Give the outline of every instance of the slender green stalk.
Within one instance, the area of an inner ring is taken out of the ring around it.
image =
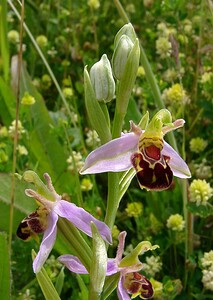
[[[120,174],[112,172],[108,173],[108,196],[106,213],[105,220],[106,224],[108,225],[111,230],[113,226],[115,221],[116,215],[121,197],[119,197],[119,175]],[[112,139],[116,138],[120,136],[125,115],[124,113],[120,113],[116,106],[115,113],[113,123],[112,135]],[[122,90],[120,94],[118,88],[117,101],[118,101],[122,92]]]
[[[125,115],[121,114],[116,108],[115,113],[113,125],[112,134],[112,138],[116,138],[120,136],[122,130],[123,122]]]
[[[121,17],[125,23],[129,23],[129,19],[119,0],[114,0],[114,3]]]
[[[22,0],[22,7],[20,19],[20,45],[18,57],[18,64],[17,68],[18,68],[17,74],[18,74],[17,82],[16,99],[16,107],[15,128],[14,140],[13,151],[13,155],[12,174],[11,193],[10,214],[9,235],[9,251],[11,252],[12,235],[13,225],[14,206],[15,188],[15,175],[16,169],[17,155],[18,135],[18,128],[19,114],[20,98],[19,100],[20,94],[20,88],[21,76],[22,56],[22,51],[23,31],[24,10],[24,0]]]

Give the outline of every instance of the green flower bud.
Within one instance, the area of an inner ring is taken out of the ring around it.
[[[92,67],[90,71],[90,76],[92,85],[94,89],[96,98],[99,101],[109,102],[110,101],[114,98],[115,90],[115,83],[113,78],[111,66],[106,54],[104,54],[101,58],[99,62],[95,63]]]
[[[131,23],[127,23],[129,24],[125,24],[117,33],[115,37],[114,43],[114,47],[115,49],[122,35],[126,35],[130,38],[133,43],[134,43],[137,37],[135,33],[134,29]]]
[[[132,50],[134,45],[131,39],[126,35],[122,35],[119,40],[115,48],[112,59],[112,64],[114,75],[119,81],[122,77],[124,73],[124,71],[129,55]]]

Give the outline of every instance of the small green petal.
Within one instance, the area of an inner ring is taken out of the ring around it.
[[[142,130],[145,130],[147,128],[149,121],[149,112],[147,111],[140,121],[138,125]]]
[[[157,245],[152,246],[152,244],[148,241],[143,241],[137,245],[132,251],[132,252],[122,259],[119,265],[119,267],[129,267],[137,264],[141,264],[141,262],[139,260],[138,256],[143,254],[147,251],[151,250],[155,250],[155,249],[160,247]]]
[[[37,190],[38,193],[43,196],[47,199],[53,201],[55,201],[53,194],[51,193],[47,187],[41,180],[39,177],[34,171],[29,170],[25,172],[24,173],[22,177],[24,180],[30,183],[32,183],[36,186]]]

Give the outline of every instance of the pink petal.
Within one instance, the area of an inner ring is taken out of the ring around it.
[[[63,255],[59,257],[58,256],[58,260],[62,263],[72,272],[79,274],[88,274],[88,272],[84,266],[79,259],[75,256],[67,254],[68,255]]]
[[[168,163],[171,168],[172,171],[174,176],[181,178],[189,178],[191,177],[191,173],[187,165],[183,159],[180,156],[168,143],[164,141],[164,146],[162,152],[162,154],[170,157],[170,159]]]
[[[50,213],[48,216],[48,227],[45,231],[44,234],[40,247],[39,251],[36,257],[33,262],[33,269],[34,273],[38,273],[42,267],[53,247],[56,237],[57,228],[56,226],[58,219],[57,213],[51,212]]]
[[[119,300],[131,300],[131,299],[125,288],[123,286],[123,277],[121,276],[119,280],[117,289],[117,293]]]
[[[119,239],[119,243],[118,245],[116,257],[117,265],[119,265],[120,261],[121,261],[124,250],[125,243],[125,239],[127,234],[126,231],[124,231],[120,233],[118,239]]]
[[[119,271],[117,266],[117,262],[116,259],[109,258],[107,262],[107,270],[106,275],[109,276],[118,272]]]
[[[128,170],[132,167],[130,159],[131,154],[137,150],[139,135],[132,132],[130,133],[124,134],[119,138],[117,138],[103,145],[90,153],[87,157],[84,165],[79,174],[90,174],[108,172],[116,172]]]
[[[78,207],[74,204],[64,200],[61,200],[56,203],[54,210],[60,217],[63,217],[70,221],[73,224],[80,230],[89,236],[92,236],[91,227],[91,222],[95,222],[94,223],[97,227],[103,239],[109,243],[113,243],[112,242],[111,232],[109,228],[104,222],[100,221],[95,218],[89,213],[82,208]]]

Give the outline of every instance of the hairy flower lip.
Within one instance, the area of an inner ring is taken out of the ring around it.
[[[138,128],[134,123],[131,123],[131,127],[133,132],[123,134],[121,137],[114,139],[91,152],[86,158],[85,163],[83,167],[80,171],[80,174],[91,174],[109,172],[118,172],[125,171],[133,167],[130,158],[133,153],[137,151],[138,147],[138,143],[140,135],[143,131]],[[190,178],[191,176],[190,170],[185,162],[180,156],[168,143],[164,141],[164,146],[162,150],[162,155],[170,158],[168,164],[172,171],[174,176],[181,178]],[[173,123],[174,127],[167,126],[163,127],[163,132],[164,134],[170,131],[178,128],[183,126],[185,122],[183,119],[178,119]]]

